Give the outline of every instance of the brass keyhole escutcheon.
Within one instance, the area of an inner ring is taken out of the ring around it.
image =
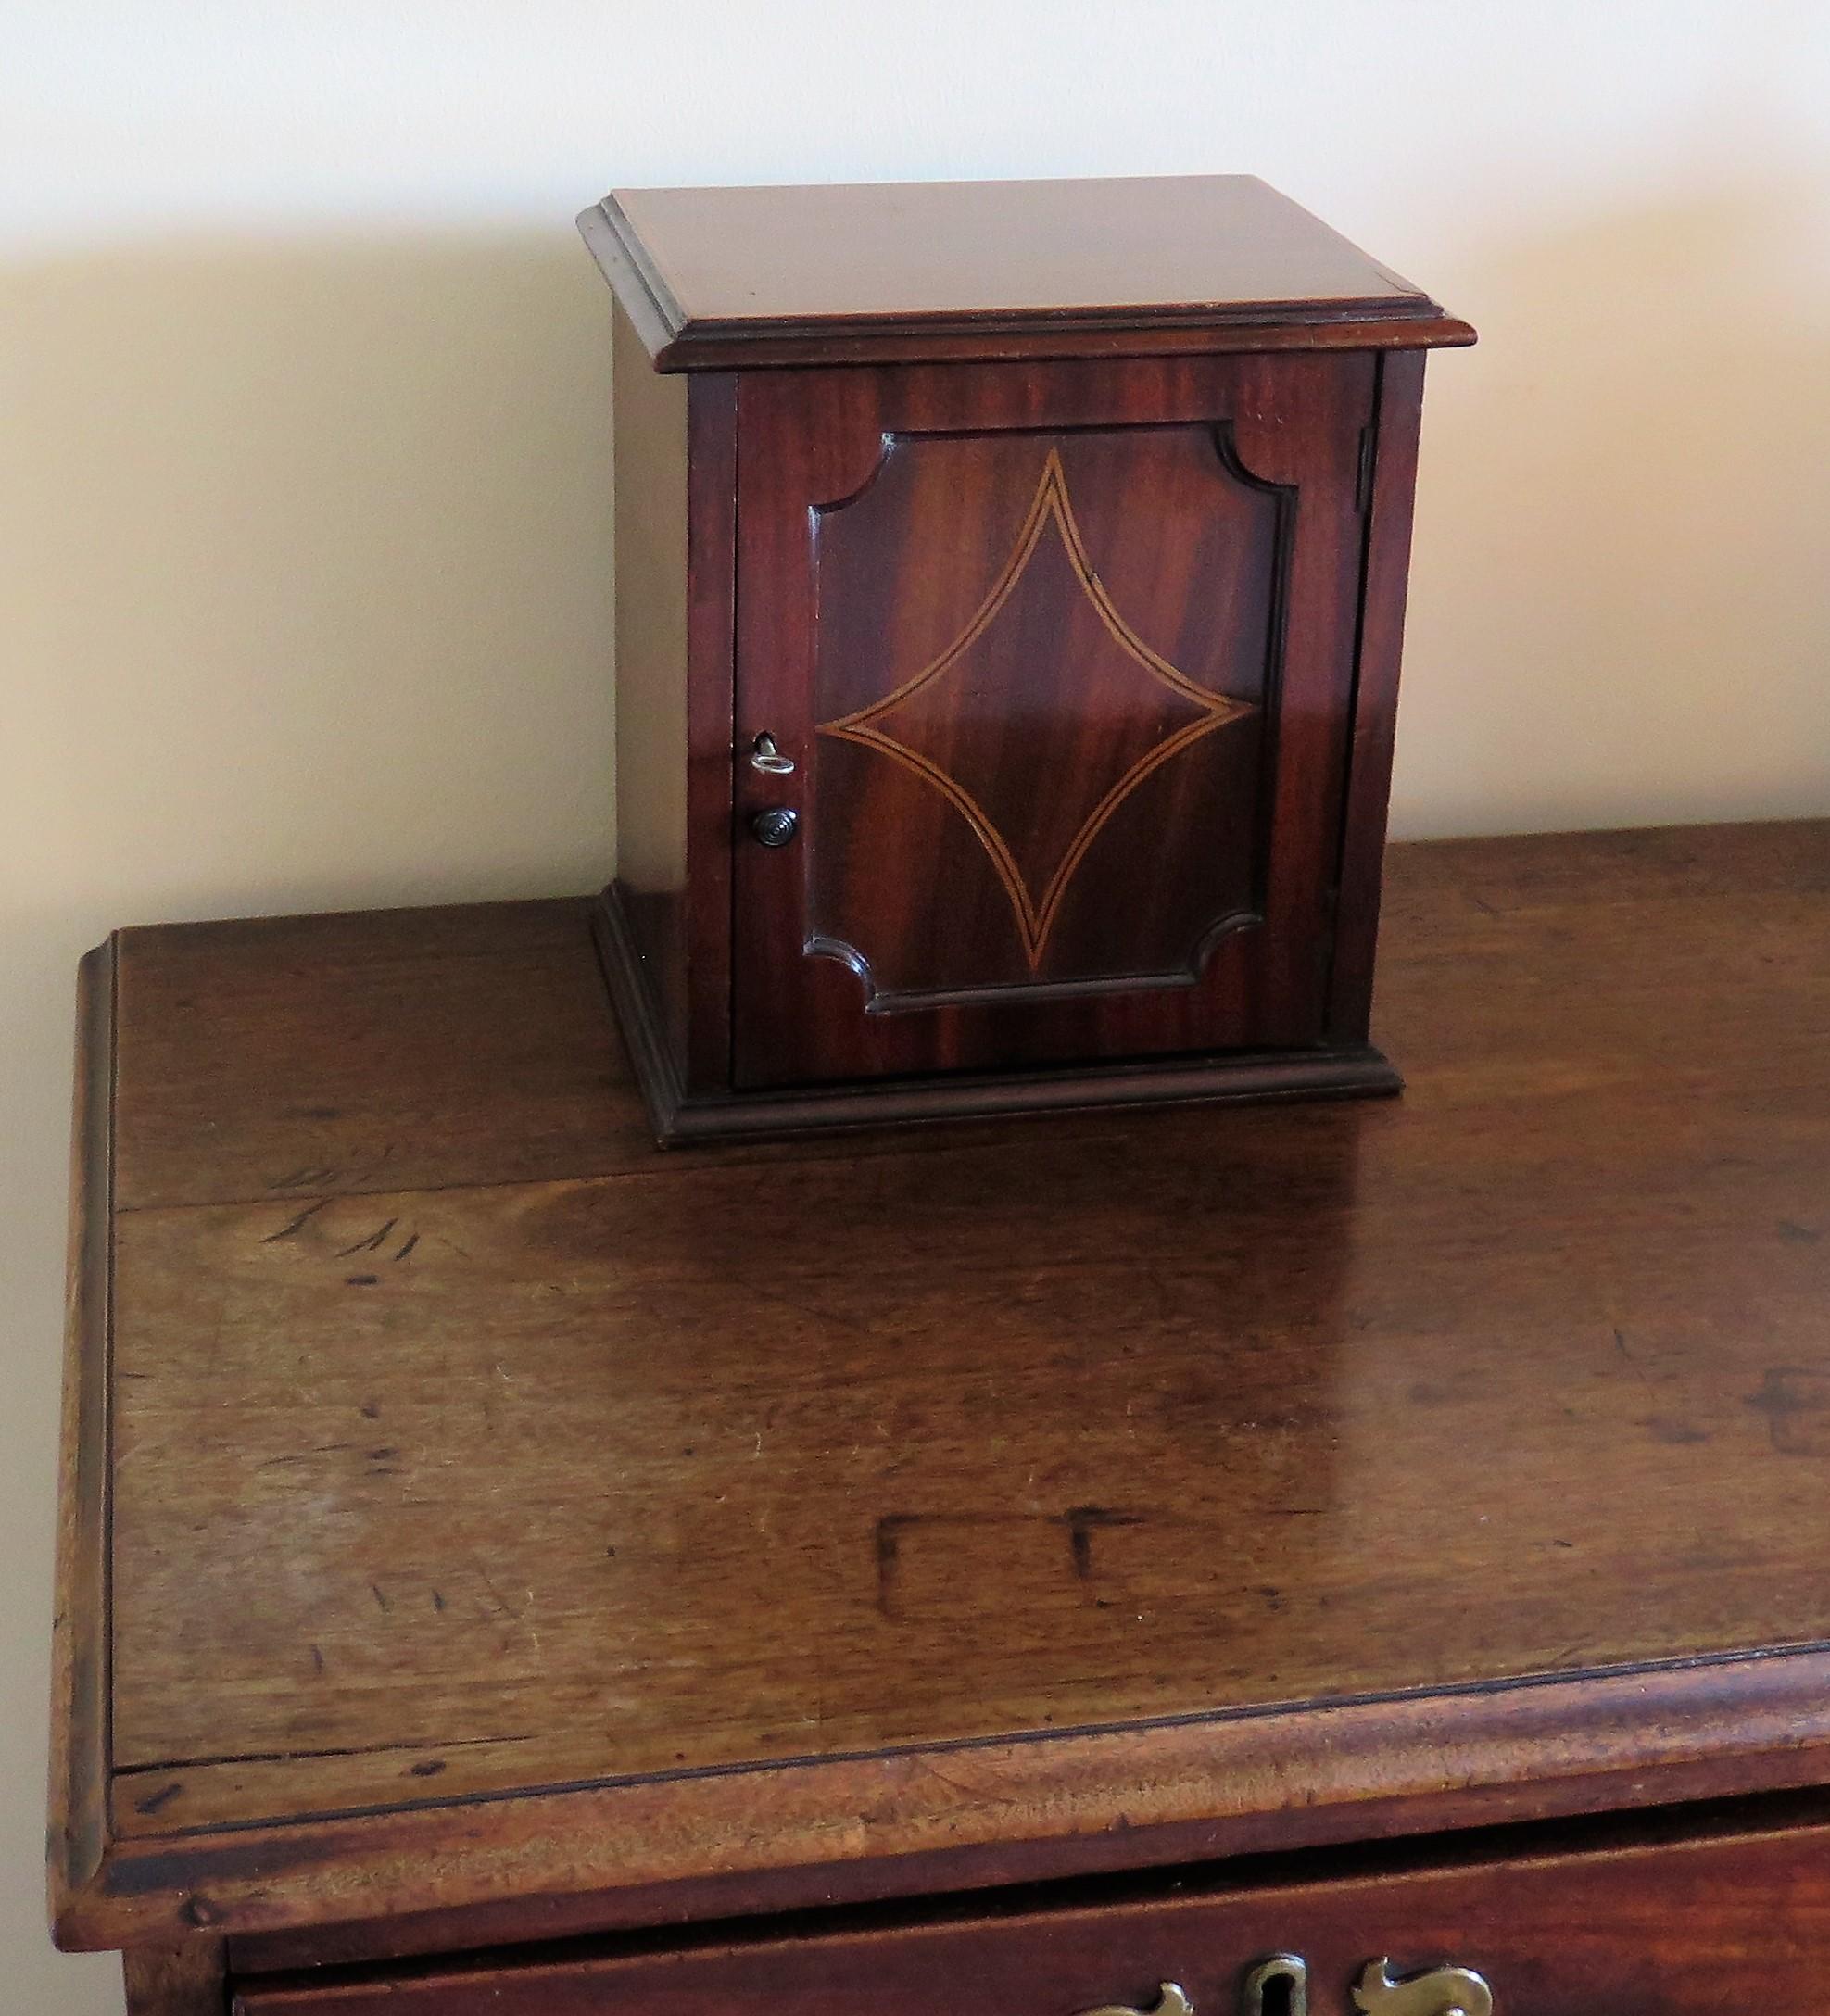
[[[1108,2005],[1080,2012],[1080,2016],[1193,2016],[1193,2003],[1184,1990],[1175,1982],[1164,1982],[1159,1984],[1158,2000],[1151,2010],[1146,2010],[1126,2005]]]
[[[1256,1964],[1247,1973],[1242,1985],[1240,2016],[1308,2016],[1307,1970],[1306,1961],[1299,1956],[1280,1952]]]

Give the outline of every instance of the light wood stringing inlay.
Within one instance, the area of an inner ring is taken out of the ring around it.
[[[834,722],[820,724],[815,732],[876,750],[902,765],[940,792],[967,822],[990,857],[1011,902],[1030,969],[1039,967],[1063,899],[1085,853],[1122,802],[1158,767],[1214,730],[1256,711],[1250,703],[1207,691],[1153,649],[1129,626],[1094,570],[1075,515],[1058,450],[1049,450],[1035,495],[1003,567],[965,628],[940,654],[883,698]],[[932,760],[876,725],[918,692],[944,676],[991,627],[1022,579],[1051,523],[1061,539],[1078,580],[1108,635],[1145,673],[1202,709],[1201,716],[1160,741],[1130,765],[1091,811],[1038,899],[993,817],[966,788]]]

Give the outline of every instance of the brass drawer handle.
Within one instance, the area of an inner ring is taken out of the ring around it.
[[[1081,2012],[1081,2016],[1193,2016],[1193,2003],[1180,1984],[1170,1982],[1159,1984],[1159,1997],[1153,2010],[1148,2011],[1124,2005],[1109,2005]]]
[[[1490,1986],[1479,1973],[1461,1967],[1445,1966],[1399,1978],[1393,1976],[1389,1959],[1369,1961],[1353,1991],[1354,2005],[1367,2016],[1493,2016],[1494,2001]]]
[[[1355,2008],[1365,2016],[1494,2016],[1493,1994],[1483,1975],[1460,1966],[1442,1966],[1404,1976],[1395,1976],[1389,1958],[1368,1961],[1351,1993]],[[1308,1971],[1302,1957],[1281,1952],[1257,1962],[1243,1979],[1239,2007],[1242,2016],[1308,2016]],[[1177,1983],[1163,1982],[1155,2006],[1150,2011],[1117,2003],[1081,2012],[1081,2016],[1194,2016],[1191,1997]]]

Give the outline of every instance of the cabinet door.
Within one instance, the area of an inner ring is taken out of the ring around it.
[[[742,381],[738,416],[734,1082],[744,1090],[838,1078],[1321,1044],[1362,545],[1357,483],[1372,397],[1373,360],[1351,354],[763,372]]]

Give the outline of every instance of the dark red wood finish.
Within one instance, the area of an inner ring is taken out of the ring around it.
[[[940,2011],[990,2010],[1005,2016],[1064,2016],[1098,2008],[1155,2009],[1164,1982],[1177,1984],[1199,2016],[1236,2016],[1245,1978],[1268,1955],[1294,1953],[1306,1963],[1313,2016],[1353,2016],[1353,1989],[1381,1959],[1399,1977],[1453,1965],[1483,1978],[1497,2016],[1711,2016],[1816,2009],[1830,1946],[1830,1826],[1738,1826],[1684,1839],[1663,1816],[1634,1829],[1518,1841],[1505,1835],[1399,1855],[1319,1857],[1305,1871],[1285,1862],[1166,1876],[1144,1893],[1039,1908],[1019,1898],[821,1931],[818,1920],[746,1928],[736,1937],[524,1959],[508,1953],[464,1963],[247,1983],[234,2000],[238,2016],[604,2016],[638,2008],[647,2016],[932,2016]],[[1445,2001],[1396,1997],[1386,2016],[1444,2016]]]
[[[738,840],[734,974],[735,1081],[740,1088],[1208,1051],[1316,1045],[1324,1040],[1331,903],[1352,679],[1361,536],[1357,481],[1375,384],[1371,358],[1254,357],[953,371],[936,368],[748,374],[740,386],[738,747],[767,731],[800,765],[791,780],[738,766],[738,820],[772,802],[795,807],[801,825],[786,848]]]
[[[693,1921],[709,1957],[739,1937],[730,1919],[855,1906],[883,1931],[996,1915],[1043,1974],[1054,1928],[1095,1907],[1117,1951],[1196,1881],[1218,1913],[1191,1969],[1284,1942],[1308,1953],[1331,1998],[1373,1952],[1484,1964],[1506,2015],[1801,2007],[1822,1965],[1830,1616],[1818,1563],[1827,1500],[1826,824],[1436,844],[1395,852],[1381,1027],[1418,1063],[1404,1105],[1124,1115],[789,1149],[739,1145],[657,1167],[605,1016],[580,901],[128,931],[83,964],[51,1833],[56,1935],[130,1950],[134,2016],[221,2016],[224,1982],[309,1967],[324,1991],[410,1957],[479,1953],[504,1992]],[[842,1984],[852,1922],[795,1916],[767,1937]]]
[[[579,228],[664,372],[816,364],[1157,355],[1270,349],[1418,347],[1471,343],[1474,332],[1307,211],[1252,175],[620,190],[579,216]]]
[[[618,896],[629,962],[637,970],[653,1045],[650,1068],[675,1083],[721,1084],[728,1077],[731,850],[731,649],[735,551],[736,378],[715,372],[673,381],[654,374],[621,305],[614,308],[616,516],[620,591],[617,598],[617,759]]]
[[[1417,349],[1388,354],[1380,359],[1374,453],[1365,472],[1366,545],[1349,758],[1337,883],[1329,1027],[1342,1036],[1369,1028],[1408,573],[1425,355]]]
[[[785,1132],[1018,1109],[1395,1090],[1399,1077],[1367,1040],[1423,350],[1472,338],[1416,289],[1253,178],[618,193],[580,221],[617,290],[619,874],[597,928],[652,1124],[662,1140]],[[778,850],[755,838],[760,814],[800,823]],[[751,766],[763,736],[792,771]]]

